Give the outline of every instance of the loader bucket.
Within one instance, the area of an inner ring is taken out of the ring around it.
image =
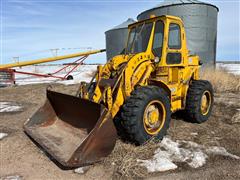
[[[24,125],[25,132],[33,139],[58,162],[65,167],[71,168],[91,164],[98,161],[103,157],[105,157],[110,154],[115,145],[116,139],[116,130],[111,115],[104,106],[87,100],[68,95],[47,90],[47,99],[45,103]]]

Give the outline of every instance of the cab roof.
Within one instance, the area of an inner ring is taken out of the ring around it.
[[[151,21],[149,22],[156,21],[158,19],[169,19],[176,20],[182,22],[181,18],[177,17],[178,16],[166,15],[160,15],[162,16],[150,17],[148,18],[150,19],[147,19],[135,22],[135,23],[129,25],[128,27],[132,27],[137,25],[138,24],[142,24],[140,23]]]

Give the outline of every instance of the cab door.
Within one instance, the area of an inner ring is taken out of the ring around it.
[[[181,34],[181,29],[179,25],[175,23],[170,23],[169,26],[168,46],[167,51],[166,64],[169,65],[181,65],[182,63],[182,51]]]
[[[183,54],[183,50],[182,39],[183,34],[181,31],[181,25],[177,22],[172,21],[169,23],[168,30],[167,50],[166,57],[166,66],[169,67],[169,73],[168,80],[170,84],[174,84],[179,83],[183,75],[181,70],[182,70],[184,66],[183,59],[184,59]]]

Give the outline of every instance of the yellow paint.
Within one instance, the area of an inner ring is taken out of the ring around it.
[[[147,133],[151,135],[154,135],[158,134],[164,125],[166,117],[166,109],[162,102],[157,100],[154,100],[149,103],[145,109],[143,117],[143,122],[144,128]]]
[[[133,54],[125,54],[116,56],[107,62],[103,67],[99,69],[99,72],[96,78],[96,86],[93,98],[89,100],[99,103],[103,102],[108,109],[113,117],[118,113],[119,109],[124,103],[136,86],[144,86],[153,85],[158,86],[163,89],[168,93],[171,104],[171,111],[173,112],[185,108],[186,97],[189,85],[192,80],[199,80],[199,57],[195,56],[189,55],[189,50],[187,49],[186,36],[184,26],[182,21],[180,18],[172,16],[162,16],[158,17],[153,17],[149,19],[135,23],[129,26],[129,31],[133,28],[144,23],[152,22],[153,26],[146,52],[144,52]],[[155,62],[156,58],[152,51],[154,36],[156,22],[160,20],[164,23],[164,33],[162,49],[162,56]],[[179,49],[171,49],[168,47],[169,27],[172,22],[180,26],[181,48]],[[181,53],[181,62],[178,64],[167,64],[166,58],[168,53]],[[102,79],[115,81],[115,85],[111,87],[111,91],[109,90],[105,94],[104,88],[100,88],[100,83]],[[150,122],[154,123],[158,120],[160,115],[156,111],[150,115]]]
[[[201,111],[202,115],[207,115],[211,106],[212,101],[211,94],[209,91],[205,91],[202,96],[201,101]]]

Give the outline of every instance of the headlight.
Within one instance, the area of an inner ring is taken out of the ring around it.
[[[158,63],[160,59],[158,58],[160,57],[155,57],[154,62],[157,63]]]

